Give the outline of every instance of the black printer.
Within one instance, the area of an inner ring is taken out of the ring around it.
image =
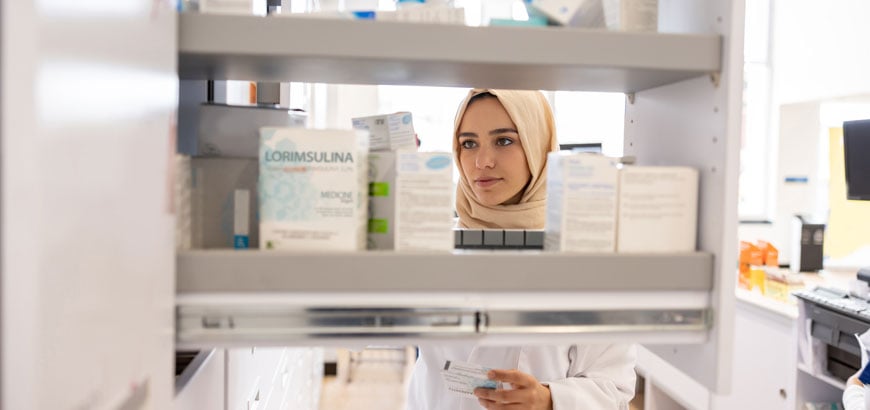
[[[833,377],[845,381],[859,370],[861,366],[861,351],[855,335],[865,333],[870,327],[870,302],[864,299],[850,295],[842,290],[820,287],[810,290],[801,290],[792,294],[806,303],[806,316],[811,321],[809,330],[811,337],[826,344],[826,369]],[[859,273],[859,278],[870,283],[870,269],[864,268]]]

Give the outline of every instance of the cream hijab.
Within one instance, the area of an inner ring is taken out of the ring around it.
[[[460,177],[456,195],[456,208],[459,218],[459,226],[464,228],[479,229],[544,229],[546,217],[546,165],[548,152],[558,150],[554,118],[548,102],[542,93],[534,91],[495,90],[491,89],[472,89],[459,107],[455,120],[453,142],[454,161],[459,166],[458,130],[469,103],[477,94],[490,93],[498,99],[516,126],[529,168],[531,177],[518,204],[489,206],[479,203],[460,165]]]

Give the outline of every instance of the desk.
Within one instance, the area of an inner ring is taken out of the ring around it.
[[[798,328],[798,307],[795,299],[787,303],[742,289],[736,289],[735,347],[734,354],[735,362],[732,394],[721,399],[724,408],[772,408],[791,409],[802,408],[805,402],[839,402],[845,384],[823,374],[815,374],[809,366],[799,364],[797,343],[799,335]],[[842,289],[848,289],[849,282],[855,278],[855,271],[829,271],[812,274],[799,274],[805,286],[809,288],[820,286]]]

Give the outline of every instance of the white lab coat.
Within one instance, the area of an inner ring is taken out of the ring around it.
[[[440,373],[446,360],[463,361],[497,369],[516,369],[531,374],[550,387],[554,410],[585,409],[628,409],[628,404],[634,395],[636,375],[634,368],[636,359],[636,345],[570,345],[566,346],[481,347],[469,346],[421,347],[408,394],[408,410],[468,410],[481,408],[476,398],[465,399],[447,390]]]
[[[870,385],[860,386],[849,382],[844,392],[842,400],[843,401],[845,410],[865,410],[870,409],[870,396],[867,391]]]

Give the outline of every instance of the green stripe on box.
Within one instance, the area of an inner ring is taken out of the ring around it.
[[[388,233],[388,219],[368,219],[368,233]]]
[[[389,189],[389,183],[385,182],[373,182],[369,184],[369,196],[376,196],[384,197],[389,196],[390,187]]]

